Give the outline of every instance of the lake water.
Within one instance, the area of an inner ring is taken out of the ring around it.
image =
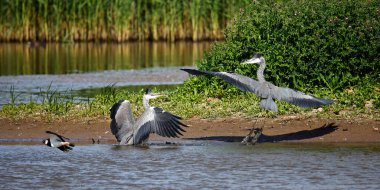
[[[95,43],[55,44],[47,44],[43,47],[31,47],[25,44],[0,43],[0,76],[19,75],[35,75],[58,74],[86,73],[91,72],[100,72],[108,70],[124,70],[165,67],[193,66],[196,60],[202,58],[204,51],[210,49],[211,42],[202,42],[198,43],[186,42],[171,43],[159,42],[152,43],[148,42],[131,42],[129,43],[115,44],[109,43],[99,44]]]
[[[245,146],[238,143],[233,143],[202,141],[183,141],[176,144],[167,145],[163,143],[157,142],[145,148],[120,146],[107,144],[83,145],[76,146],[73,151],[67,153],[42,145],[0,145],[0,189],[110,189],[123,188],[134,189],[380,189],[380,145],[305,144],[264,143],[253,146]]]
[[[148,85],[153,86],[160,86],[164,88],[168,85],[177,85],[183,82],[188,76],[185,72],[178,70],[181,68],[194,67],[196,61],[200,60],[203,56],[204,52],[210,48],[211,42],[195,43],[186,42],[172,43],[164,43],[130,42],[132,43],[114,44],[47,44],[43,47],[31,47],[26,44],[0,44],[0,106],[11,102],[15,99],[14,103],[19,103],[33,101],[39,102],[42,93],[49,91],[56,91],[62,94],[85,89],[101,88],[112,85],[117,86],[139,86],[141,90]]]

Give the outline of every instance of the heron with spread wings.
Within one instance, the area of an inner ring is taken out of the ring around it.
[[[271,83],[266,81],[264,77],[264,71],[266,66],[264,57],[259,54],[255,54],[252,58],[243,62],[242,64],[259,64],[259,67],[257,71],[257,80],[253,79],[249,77],[234,73],[222,72],[202,71],[194,69],[180,69],[194,75],[211,75],[219,77],[229,83],[233,85],[243,91],[251,92],[255,94],[261,98],[260,107],[264,109],[270,110],[274,112],[278,111],[277,104],[273,101],[276,99],[290,103],[304,108],[317,107],[324,105],[328,105],[333,103],[335,101],[315,97],[289,88],[276,86]]]
[[[144,95],[143,98],[144,111],[140,117],[136,120],[134,119],[131,107],[131,103],[127,100],[121,100],[113,105],[110,111],[110,117],[112,120],[110,126],[112,132],[115,136],[120,145],[134,145],[141,144],[145,143],[148,139],[151,133],[155,133],[161,136],[165,137],[169,137],[178,138],[182,133],[180,132],[186,132],[182,127],[189,127],[182,123],[180,117],[165,111],[161,108],[155,107],[151,107],[149,104],[149,100],[162,96],[161,94],[155,93],[151,93],[149,88]]]
[[[303,108],[317,107],[334,103],[335,101],[321,98],[318,98],[289,88],[276,86],[271,83],[266,81],[264,77],[264,71],[266,66],[264,57],[259,54],[255,54],[252,58],[245,61],[241,64],[258,64],[259,66],[257,73],[257,80],[253,79],[249,77],[234,73],[223,72],[203,71],[195,69],[180,69],[194,75],[209,75],[216,76],[233,85],[241,90],[253,93],[260,97],[260,107],[274,112],[278,112],[278,108],[274,100],[275,99],[287,102]],[[262,132],[262,129],[257,129],[253,128],[250,132],[244,139],[241,143],[248,144],[248,142],[256,143],[258,140]]]

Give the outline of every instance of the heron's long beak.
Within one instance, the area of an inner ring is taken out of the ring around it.
[[[157,93],[153,93],[151,95],[156,97],[167,96],[165,94]]]
[[[241,63],[242,64],[259,64],[261,62],[260,58],[251,58],[253,59],[249,59]]]
[[[151,94],[146,95],[150,97],[150,99],[152,99],[157,98],[163,96],[167,96],[165,94],[157,93],[149,93]]]

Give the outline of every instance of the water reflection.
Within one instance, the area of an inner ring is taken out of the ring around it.
[[[152,43],[148,42],[131,42],[122,44],[97,44],[93,43],[73,44],[47,44],[43,47],[32,47],[25,44],[0,44],[0,76],[11,75],[57,74],[79,73],[109,70],[123,70],[156,67],[193,66],[194,62],[202,57],[204,51],[210,48],[211,42],[202,42],[198,43],[188,42],[169,43],[161,42]]]
[[[211,42],[203,42],[199,43],[185,42],[172,43],[160,42],[153,43],[145,42],[130,42],[132,43],[114,44],[97,44],[93,43],[73,44],[47,44],[42,47],[32,47],[25,44],[0,44],[0,108],[5,104],[11,103],[16,104],[34,101],[39,103],[44,98],[40,95],[48,91],[71,95],[73,90],[77,92],[73,93],[75,100],[90,97],[100,88],[112,85],[119,86],[135,86],[135,89],[144,89],[146,85],[155,86],[159,85],[165,89],[169,84],[171,89],[184,81],[189,76],[184,72],[180,71],[179,68],[193,66],[196,61],[202,58],[204,52],[211,46]],[[77,90],[88,89],[84,91]]]

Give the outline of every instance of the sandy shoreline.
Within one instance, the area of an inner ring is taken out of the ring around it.
[[[256,127],[263,127],[263,137],[261,140],[268,142],[296,142],[357,143],[380,143],[380,121],[362,118],[353,120],[339,119],[313,118],[303,118],[295,116],[282,116],[274,119],[268,118],[258,118],[257,120],[238,118],[212,119],[200,119],[194,118],[182,121],[190,126],[180,139],[164,138],[152,134],[149,140],[176,141],[184,139],[203,140],[213,140],[231,142],[240,142],[249,132],[253,125]],[[76,141],[92,143],[93,139],[97,142],[102,143],[117,143],[109,128],[110,119],[74,120],[48,122],[39,120],[27,119],[23,119],[15,121],[7,118],[0,118],[0,143],[13,142],[18,142],[39,141],[46,137],[45,130],[54,131]]]

